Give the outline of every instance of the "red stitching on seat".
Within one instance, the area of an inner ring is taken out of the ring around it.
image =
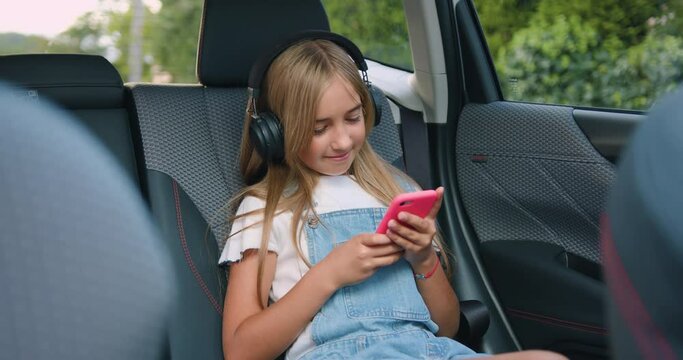
[[[595,333],[601,335],[607,335],[607,329],[597,326],[580,323],[556,318],[515,309],[509,308],[505,308],[511,315],[552,325],[564,327],[587,332]]]
[[[180,204],[178,185],[176,181],[172,179],[174,198],[175,202],[177,223],[181,245],[183,249],[186,261],[195,278],[214,308],[221,317],[223,312],[216,299],[211,293],[196,267],[192,259],[185,235]]]
[[[630,279],[617,251],[613,238],[609,218],[604,213],[601,217],[601,248],[603,256],[605,273],[608,280],[608,285],[619,314],[621,315],[634,338],[644,358],[649,359],[675,359],[676,357],[671,346],[649,314],[646,307]]]

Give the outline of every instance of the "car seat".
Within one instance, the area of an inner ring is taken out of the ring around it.
[[[610,195],[606,214],[602,219],[602,250],[605,275],[609,290],[608,302],[609,326],[613,356],[617,359],[674,359],[683,357],[683,309],[679,302],[683,295],[680,277],[683,272],[683,194],[680,190],[683,179],[683,169],[680,165],[680,160],[683,155],[683,89],[679,89],[654,106],[645,122],[637,129],[619,165],[616,183]]]
[[[326,15],[319,0],[277,2],[260,0],[250,2],[206,0],[204,6],[197,67],[200,84],[127,84],[131,90],[141,134],[152,213],[160,225],[163,237],[168,243],[177,266],[181,267],[179,278],[180,295],[178,311],[171,326],[171,343],[173,355],[182,358],[221,358],[221,322],[226,281],[225,270],[218,267],[218,257],[230,230],[228,201],[244,184],[239,171],[238,160],[247,96],[248,77],[251,65],[262,51],[275,43],[280,35],[311,29],[330,30]],[[400,161],[402,154],[399,134],[385,98],[382,104],[385,116],[370,138],[378,153],[390,162]]]
[[[4,359],[152,359],[168,357],[167,325],[175,296],[175,277],[166,247],[161,241],[137,187],[123,167],[85,127],[49,101],[36,102],[25,98],[25,89],[0,85],[0,205],[0,320],[0,347]]]
[[[127,106],[127,94],[119,73],[109,61],[98,55],[72,54],[20,54],[0,56],[0,78],[18,87],[14,91],[16,99],[37,103],[45,100],[50,101],[67,110],[78,122],[82,124],[104,144],[119,162],[130,179],[140,184],[137,166],[140,160],[136,159],[130,115]]]

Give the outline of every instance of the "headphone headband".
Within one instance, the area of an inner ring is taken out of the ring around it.
[[[257,114],[256,107],[256,102],[259,95],[260,87],[267,71],[271,64],[280,54],[293,45],[305,40],[328,40],[345,50],[355,63],[357,67],[362,73],[362,78],[369,93],[375,121],[375,126],[379,123],[381,116],[381,103],[383,96],[380,90],[372,86],[368,80],[367,75],[368,66],[361,52],[355,44],[348,39],[340,35],[325,31],[304,31],[287,38],[273,49],[257,59],[250,72],[248,92],[252,96],[246,112],[253,111],[249,128],[249,136],[255,150],[269,163],[280,163],[285,156],[284,137],[282,125],[276,115],[266,109]]]
[[[360,49],[351,41],[345,37],[338,34],[326,31],[313,30],[295,33],[277,44],[273,50],[266,52],[258,58],[250,72],[248,86],[253,95],[257,97],[265,74],[271,63],[283,52],[288,48],[296,43],[306,40],[318,40],[318,39],[331,41],[344,49],[354,61],[358,69],[364,72],[367,71],[368,67]]]

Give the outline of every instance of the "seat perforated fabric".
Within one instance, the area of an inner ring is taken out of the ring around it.
[[[599,239],[599,217],[604,205],[608,191],[615,178],[615,167],[596,151],[575,123],[571,108],[517,103],[495,102],[488,104],[470,104],[465,107],[459,119],[456,148],[458,179],[466,210],[480,241],[505,240],[532,240],[548,242],[561,246],[568,251],[595,262],[600,262]]]
[[[227,203],[234,192],[243,185],[238,166],[239,147],[241,136],[241,120],[246,102],[246,92],[242,89],[210,89],[199,86],[176,87],[138,84],[131,89],[137,106],[147,169],[165,173],[175,180],[189,196],[211,228],[221,248],[229,231]]]
[[[165,173],[178,182],[197,207],[212,230],[220,250],[224,245],[231,226],[227,221],[230,211],[226,205],[235,192],[244,186],[239,170],[239,152],[247,95],[246,88],[206,88],[199,86],[168,86],[137,84],[132,89],[138,113],[147,168]],[[379,155],[389,162],[396,164],[402,162],[402,152],[398,130],[391,114],[388,102],[385,97],[382,102],[383,114],[380,124],[372,131],[369,140]]]

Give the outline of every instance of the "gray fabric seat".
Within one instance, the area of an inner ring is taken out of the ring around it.
[[[106,148],[66,112],[51,105],[17,101],[18,88],[8,89],[0,83],[0,193],[0,312],[0,348],[4,359],[152,359],[168,357],[167,324],[175,293],[174,270],[170,267],[169,254],[153,224],[136,185]]]
[[[52,101],[66,109],[93,133],[112,152],[131,179],[139,183],[137,164],[131,127],[131,118],[126,107],[126,93],[120,76],[116,69],[104,57],[93,55],[63,54],[24,54],[0,56],[0,78],[22,88],[14,90],[13,97],[21,101],[36,103],[47,100]]]
[[[617,180],[612,190],[605,215],[601,225],[602,251],[605,275],[609,291],[608,306],[610,336],[614,359],[674,359],[683,357],[683,310],[677,300],[683,296],[680,277],[683,272],[683,223],[680,219],[683,208],[683,194],[680,189],[683,178],[683,167],[681,167],[683,123],[682,88],[666,97],[651,110],[646,121],[638,128],[622,158],[617,173]]]
[[[171,328],[171,341],[174,357],[215,358],[222,356],[221,341],[222,309],[226,278],[224,270],[217,266],[218,257],[230,229],[228,201],[243,185],[238,166],[238,154],[246,105],[248,76],[251,65],[260,53],[278,40],[274,36],[309,29],[329,29],[326,15],[319,0],[284,2],[264,1],[236,2],[206,0],[202,25],[197,70],[201,85],[168,85],[130,84],[140,127],[152,210],[160,225],[165,240],[169,242],[177,264],[184,267],[180,274],[180,306]],[[392,163],[401,163],[402,155],[399,133],[388,107],[388,102],[384,99],[384,117],[371,136],[371,141],[379,154]],[[244,28],[252,28],[245,34]]]

